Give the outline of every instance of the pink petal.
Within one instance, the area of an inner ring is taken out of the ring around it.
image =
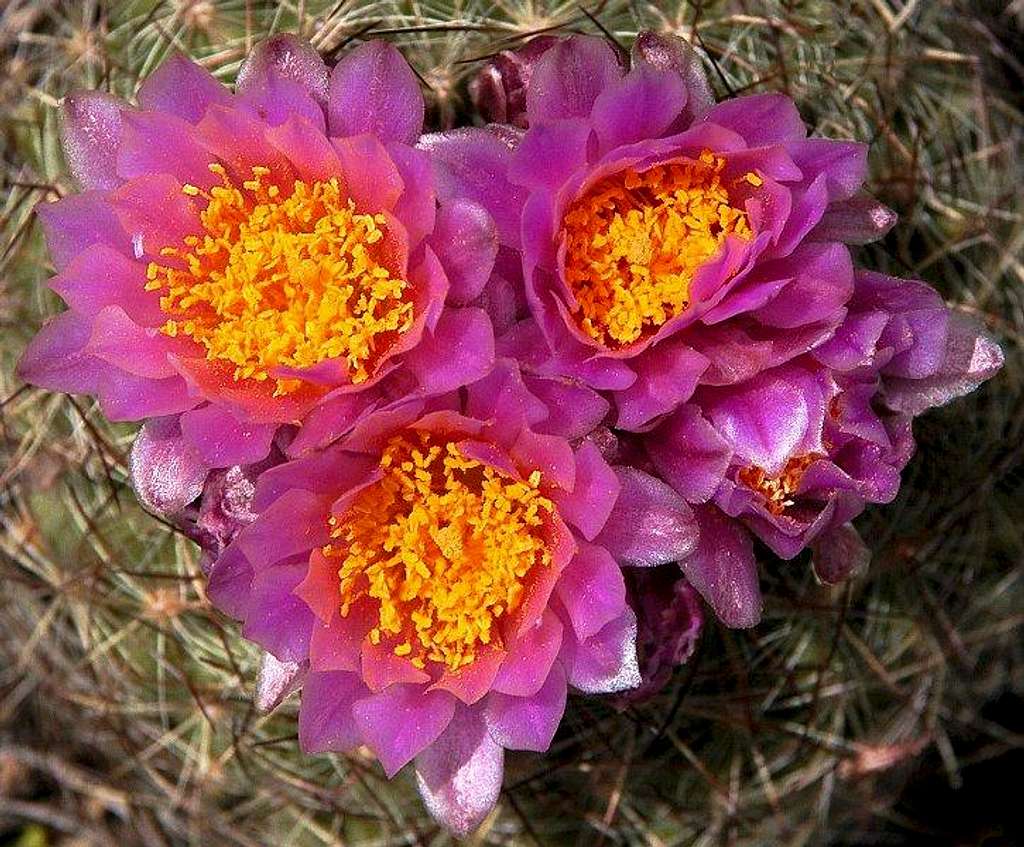
[[[353,705],[366,694],[366,689],[356,674],[340,672],[310,672],[304,681],[298,724],[300,748],[306,755],[329,751],[346,752],[354,749],[360,745],[361,737],[353,715]]]
[[[385,147],[400,175],[404,188],[393,210],[395,215],[406,229],[410,246],[416,246],[434,230],[437,210],[433,162],[425,152],[398,142],[392,142]]]
[[[325,181],[333,177],[342,177],[342,165],[333,145],[327,137],[311,123],[299,116],[290,116],[287,120],[266,130],[267,141],[277,150],[285,155],[298,177],[306,181]]]
[[[621,614],[626,602],[624,580],[618,564],[604,548],[589,544],[581,544],[576,555],[562,574],[555,590],[567,612],[578,640],[583,641],[595,634],[611,621]]]
[[[563,626],[556,614],[549,609],[545,609],[539,620],[519,633],[510,647],[510,651],[493,682],[493,689],[502,693],[521,697],[533,695],[542,686],[561,647],[563,631]]]
[[[495,692],[490,695],[485,702],[484,715],[490,737],[503,748],[543,752],[548,749],[564,713],[567,694],[566,672],[560,663],[555,663],[543,686],[534,694],[528,697],[515,697]]]
[[[139,500],[146,509],[159,515],[174,515],[201,495],[210,467],[186,440],[182,438],[177,418],[153,418],[144,424],[135,439],[130,456],[130,474],[133,487]]]
[[[889,408],[908,414],[918,414],[929,408],[943,405],[972,391],[1000,370],[1004,362],[1004,354],[995,340],[990,336],[976,319],[958,312],[951,312],[943,360],[936,373],[923,379],[889,379],[885,380],[884,399]]]
[[[279,660],[287,662],[305,662],[308,657],[308,646],[314,618],[307,605],[292,592],[307,570],[303,564],[286,565],[280,564],[274,567],[256,571],[253,577],[245,618],[241,632],[245,638],[258,644],[274,654]]]
[[[47,320],[30,342],[17,365],[18,377],[28,383],[52,390],[73,393],[94,393],[97,389],[99,373],[107,367],[81,352],[91,333],[91,325],[83,316],[71,311],[66,311]]]
[[[625,77],[612,83],[601,92],[594,103],[592,118],[603,152],[648,138],[658,137],[670,127],[680,113],[687,99],[686,86],[681,76],[672,70],[660,70],[641,63],[632,69]]]
[[[122,141],[116,152],[116,169],[120,177],[131,178],[157,174],[168,174],[181,184],[188,183],[206,189],[218,183],[218,178],[207,168],[216,158],[191,124],[173,115],[160,112],[128,112],[123,117],[124,128]]]
[[[544,53],[534,68],[527,92],[527,116],[531,125],[547,120],[589,116],[598,96],[624,74],[612,47],[604,39],[585,36],[572,36],[553,45]]]
[[[57,270],[61,271],[69,265],[74,258],[88,247],[97,244],[104,245],[127,256],[132,255],[131,240],[122,227],[109,203],[107,192],[87,191],[76,195],[71,195],[52,203],[42,203],[36,206],[35,211],[43,227],[50,256]]]
[[[575,483],[572,491],[562,494],[556,498],[559,512],[563,518],[577,528],[586,540],[592,541],[605,525],[620,493],[621,486],[617,476],[596,447],[591,442],[585,442],[577,448],[575,455]]]
[[[634,67],[642,63],[663,70],[671,70],[678,74],[686,86],[687,97],[682,116],[686,124],[695,119],[702,117],[715,103],[715,96],[704,71],[699,57],[685,40],[672,35],[646,31],[640,33],[634,43],[631,54]]]
[[[108,189],[116,187],[120,182],[115,166],[117,150],[121,140],[123,126],[122,114],[127,107],[120,99],[101,92],[86,91],[66,96],[63,103],[61,133],[62,147],[71,173],[83,189]]]
[[[461,709],[447,730],[415,759],[417,785],[424,804],[433,817],[458,838],[465,838],[477,828],[497,802],[503,778],[503,749],[489,735],[478,710]]]
[[[750,147],[758,147],[780,142],[802,140],[806,135],[806,127],[791,99],[783,94],[772,93],[736,97],[724,101],[711,108],[704,117],[705,122],[718,125],[733,131],[742,136]]]
[[[510,148],[491,133],[479,128],[463,128],[447,132],[426,135],[421,138],[418,146],[433,155],[437,172],[439,200],[465,199],[473,201],[485,208],[495,221],[501,243],[516,247],[520,241],[520,214],[527,195],[522,187],[513,185],[509,180],[508,167],[512,155]]]
[[[627,607],[620,617],[610,622],[599,632],[587,640],[580,642],[573,637],[567,637],[563,644],[562,660],[566,666],[568,682],[580,691],[593,694],[613,693],[636,687],[641,681],[636,650],[637,623],[633,611]]]
[[[898,219],[896,213],[866,193],[843,201],[830,204],[820,220],[807,236],[809,240],[822,241],[839,241],[853,245],[863,245],[883,238],[895,225]]]
[[[394,645],[381,642],[374,645],[367,637],[361,646],[360,671],[363,681],[372,692],[376,693],[396,684],[408,683],[421,684],[429,682],[430,678],[423,670],[416,668],[408,658],[395,655],[393,649]]]
[[[661,476],[689,503],[707,502],[714,494],[725,475],[733,453],[728,444],[706,420],[695,405],[686,405],[652,433],[645,443],[648,454]]]
[[[254,704],[259,712],[266,714],[273,711],[292,693],[302,685],[307,669],[304,665],[296,662],[282,662],[269,653],[264,652],[261,659],[254,696]]]
[[[376,754],[389,778],[393,777],[399,770],[439,737],[453,719],[457,700],[445,691],[426,692],[416,685],[399,684],[373,696],[356,701],[352,709],[356,724],[364,741]]]
[[[404,184],[398,169],[380,140],[373,135],[366,134],[332,141],[340,162],[349,194],[355,202],[358,210],[365,213],[374,213],[393,210],[404,190]]]
[[[655,419],[671,411],[690,398],[700,377],[710,364],[706,357],[685,344],[668,341],[647,350],[631,363],[638,377],[631,386],[614,394],[618,415],[617,426],[626,430],[641,431],[652,424]]]
[[[138,93],[138,102],[143,109],[168,113],[194,124],[199,122],[211,105],[231,106],[232,100],[229,91],[207,71],[178,53],[170,57],[153,73],[144,82]]]
[[[110,306],[117,305],[136,323],[142,326],[161,326],[167,318],[159,306],[159,293],[144,291],[146,279],[144,265],[105,245],[96,244],[79,253],[62,272],[50,280],[49,286],[76,312],[93,315]]]
[[[534,424],[533,428],[539,432],[557,435],[570,441],[586,436],[606,418],[611,405],[600,394],[585,385],[565,378],[524,375],[524,382],[531,393],[541,400],[547,408],[548,414],[546,418]]]
[[[181,418],[181,425],[184,436],[189,440],[212,467],[227,467],[238,464],[251,464],[262,460],[268,455],[273,438],[278,428],[272,424],[258,424],[242,421],[228,410],[212,405],[207,405],[185,412]]]
[[[607,522],[595,542],[604,547],[621,563],[638,566],[649,566],[676,561],[690,554],[696,543],[696,528],[691,510],[684,500],[663,482],[635,468],[620,467],[615,469],[621,486],[621,493]]]
[[[416,377],[422,391],[428,394],[440,394],[471,383],[485,376],[491,368],[494,360],[494,341],[490,320],[482,310],[474,307],[449,308],[443,312],[435,330],[425,334],[419,345],[405,360],[407,367]]]
[[[454,672],[446,669],[440,678],[428,689],[447,691],[453,694],[463,703],[471,705],[477,702],[490,691],[497,673],[507,655],[505,650],[488,645],[477,646],[474,662]]]
[[[453,200],[442,204],[438,212],[430,243],[444,268],[449,280],[449,290],[448,301],[454,305],[466,305],[475,300],[483,290],[492,271],[498,250],[497,231],[493,220],[483,207],[469,200]]]
[[[744,628],[756,625],[760,619],[762,602],[751,538],[743,526],[737,521],[728,517],[713,506],[701,506],[694,509],[700,529],[700,541],[694,554],[681,562],[681,568],[689,581],[711,606],[721,621],[729,627]]]
[[[277,34],[257,45],[242,64],[236,80],[236,89],[239,95],[254,105],[270,125],[278,125],[294,115],[301,115],[322,131],[326,128],[324,109],[327,103],[329,71],[320,56],[310,44],[290,34]]]
[[[518,146],[509,168],[509,176],[517,184],[532,189],[548,189],[555,192],[574,173],[586,165],[593,132],[590,122],[582,118],[570,118],[564,120],[542,123],[529,129]]]
[[[374,135],[383,142],[394,141],[413,144],[422,131],[425,107],[417,78],[400,52],[394,46],[382,41],[371,41],[352,50],[345,55],[331,74],[328,114],[331,135],[345,137],[367,133]]]

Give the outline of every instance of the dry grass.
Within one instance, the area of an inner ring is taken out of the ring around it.
[[[834,591],[815,586],[804,563],[764,560],[767,618],[754,632],[708,631],[697,656],[656,701],[621,713],[600,701],[576,699],[549,755],[511,755],[501,805],[476,838],[482,844],[735,845],[903,843],[917,832],[951,844],[941,800],[924,813],[913,805],[911,775],[969,789],[985,762],[1004,762],[1024,745],[1019,715],[996,708],[1024,695],[1024,491],[1022,377],[1024,211],[1021,194],[1020,4],[883,0],[668,3],[609,0],[584,4],[602,28],[625,44],[640,27],[672,28],[704,48],[719,93],[780,88],[791,93],[819,133],[872,141],[872,189],[904,218],[896,233],[860,257],[864,264],[930,280],[958,307],[978,313],[1005,342],[1008,367],[983,392],[918,422],[919,450],[899,500],[860,519],[875,556],[869,575]],[[577,2],[479,0],[406,2],[206,0],[9,0],[0,12],[2,174],[0,271],[0,836],[20,845],[223,845],[426,844],[445,840],[419,807],[407,775],[387,784],[376,766],[358,756],[301,758],[295,738],[294,699],[268,719],[249,706],[256,653],[206,601],[192,546],[139,509],[126,482],[125,458],[133,428],[107,424],[91,403],[26,388],[14,381],[14,362],[40,321],[59,307],[44,287],[48,262],[30,211],[37,202],[71,191],[56,140],[56,104],[73,87],[100,87],[128,95],[171,48],[187,51],[229,81],[248,47],[271,31],[299,29],[329,57],[370,32],[393,38],[419,69],[440,127],[465,115],[465,81],[485,55],[550,27],[596,30]]]

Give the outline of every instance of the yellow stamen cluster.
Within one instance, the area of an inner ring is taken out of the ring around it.
[[[612,348],[633,343],[683,312],[690,304],[690,285],[697,270],[717,253],[729,234],[747,240],[752,235],[745,211],[733,205],[721,174],[726,160],[705,150],[698,159],[654,167],[642,172],[627,170],[601,180],[570,206],[563,221],[566,250],[566,278],[580,306],[579,325],[589,336]],[[749,172],[742,178],[754,187],[763,184],[757,175]]]
[[[266,178],[271,172],[265,167],[252,167],[252,178],[235,187],[222,166],[213,163],[209,168],[222,182],[208,191],[186,184],[184,193],[207,201],[199,219],[206,234],[186,236],[183,247],[165,246],[160,255],[171,261],[149,263],[147,290],[161,291],[160,308],[170,317],[161,330],[169,336],[187,335],[206,347],[206,358],[233,366],[233,379],[266,381],[275,367],[307,368],[328,359],[345,359],[352,383],[367,381],[378,359],[413,322],[413,306],[408,297],[408,282],[393,275],[382,260],[387,223],[385,216],[358,213],[338,178],[320,182],[295,182],[288,196]],[[275,395],[291,393],[302,384],[298,379],[276,378]]]
[[[794,504],[794,498],[803,477],[809,467],[822,456],[814,452],[790,459],[778,475],[770,476],[761,468],[753,466],[742,469],[736,474],[739,482],[762,495],[765,499],[765,506],[773,515],[782,515],[786,509]]]
[[[354,602],[366,597],[379,601],[378,621],[368,634],[372,642],[393,645],[394,655],[411,657],[412,664],[423,669],[429,661],[456,670],[473,662],[480,645],[500,644],[499,621],[521,605],[529,571],[552,562],[546,529],[555,505],[539,491],[540,472],[522,482],[464,455],[455,443],[420,433],[408,433],[391,438],[379,463],[384,477],[360,493],[344,513],[330,518],[332,542],[323,549],[325,556],[339,560],[341,614],[347,617]]]

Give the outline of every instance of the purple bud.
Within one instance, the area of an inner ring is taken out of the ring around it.
[[[865,570],[870,560],[870,552],[852,524],[848,523],[828,531],[812,544],[812,565],[816,576],[823,584],[830,585],[839,584],[856,573]]]
[[[527,124],[526,113],[526,89],[536,63],[547,49],[559,40],[554,36],[541,36],[531,40],[518,50],[500,52],[485,66],[471,82],[469,88],[472,101],[479,114],[488,122],[507,124],[525,128]]]
[[[670,678],[675,668],[691,659],[703,627],[704,617],[699,594],[680,573],[677,565],[672,564],[654,568],[625,570],[630,600],[638,619],[637,650],[642,682],[638,687],[617,696],[616,701],[621,706],[647,700],[663,688]]]

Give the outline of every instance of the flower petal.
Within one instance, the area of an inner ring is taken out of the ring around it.
[[[399,770],[439,737],[453,719],[457,700],[449,693],[440,691],[426,692],[418,685],[398,684],[370,697],[358,700],[353,707],[353,714],[363,740],[376,754],[389,778],[393,777]]]
[[[936,373],[922,379],[886,378],[884,385],[884,401],[894,411],[915,415],[931,408],[943,405],[972,391],[999,371],[1004,362],[1004,355],[1000,347],[976,319],[958,312],[951,312],[943,359]]]
[[[423,393],[438,394],[470,384],[485,376],[491,369],[494,359],[494,340],[490,320],[483,310],[473,307],[447,309],[442,314],[434,331],[425,333],[420,343],[406,359],[407,366],[416,377]]]
[[[61,132],[61,143],[70,172],[83,189],[108,189],[116,187],[120,182],[116,169],[116,157],[123,129],[122,115],[127,105],[120,99],[102,92],[85,91],[68,95],[63,101]]]
[[[604,39],[587,36],[573,36],[556,43],[546,50],[534,67],[526,95],[528,120],[531,126],[543,121],[589,116],[596,100],[601,93],[623,75],[623,70],[612,47]]]
[[[264,652],[261,659],[254,696],[254,704],[259,712],[266,714],[277,708],[287,697],[301,686],[307,671],[306,666],[296,662],[282,662],[268,652]]]
[[[555,663],[542,687],[534,694],[528,697],[515,697],[495,692],[490,694],[484,704],[484,715],[490,737],[503,748],[543,752],[548,749],[565,711],[567,692],[566,671],[560,663]]]
[[[687,404],[651,434],[645,442],[648,454],[661,476],[689,503],[704,503],[713,496],[728,469],[732,453],[728,444],[701,414],[698,407]]]
[[[336,672],[309,672],[304,683],[298,723],[299,741],[302,750],[306,755],[331,751],[345,752],[356,748],[361,744],[362,738],[353,715],[353,705],[367,694],[367,690],[355,673]]]
[[[503,748],[494,741],[488,733],[478,710],[461,709],[458,716],[444,733],[416,758],[416,780],[421,797],[430,814],[458,838],[464,838],[477,828],[497,802],[503,778]]]
[[[697,540],[696,527],[691,509],[682,498],[663,482],[636,468],[620,467],[615,469],[621,485],[621,493],[609,518],[595,542],[604,547],[618,560],[626,565],[649,566],[683,559],[693,550]]]
[[[705,122],[718,125],[737,133],[745,139],[749,147],[759,147],[781,142],[803,140],[806,135],[806,127],[791,98],[779,93],[770,93],[737,97],[722,101],[708,111],[704,118]]]
[[[609,623],[599,632],[585,641],[579,642],[572,636],[567,637],[563,644],[562,659],[566,666],[568,682],[580,691],[593,694],[613,693],[636,687],[641,681],[637,658],[636,645],[637,623],[633,611],[627,607],[621,616]]]
[[[645,64],[658,69],[675,71],[686,85],[687,97],[682,116],[686,125],[704,115],[715,104],[715,96],[696,52],[684,39],[672,35],[646,31],[640,33],[634,43],[631,53],[633,65]]]
[[[563,572],[556,587],[556,593],[565,608],[578,640],[583,641],[594,635],[608,623],[620,615],[625,605],[625,585],[621,571],[615,560],[604,548],[590,544],[581,544],[576,554]]]
[[[637,380],[626,389],[615,393],[615,401],[618,412],[617,427],[631,431],[641,431],[651,425],[658,417],[671,411],[690,398],[701,376],[708,366],[710,360],[684,343],[665,342],[645,351],[632,362],[632,366],[637,373]]]
[[[536,623],[519,632],[493,682],[493,689],[502,693],[522,697],[532,695],[538,691],[545,681],[562,645],[563,629],[562,622],[554,612],[546,607]]]
[[[557,497],[558,510],[562,517],[578,529],[585,539],[592,541],[606,524],[621,491],[621,485],[618,478],[595,445],[590,442],[583,442],[575,452],[576,473],[573,490]]]
[[[160,515],[174,515],[201,495],[210,467],[190,443],[182,437],[178,417],[164,417],[147,420],[137,435],[130,454],[130,474],[133,487],[139,500],[146,509]]]
[[[594,102],[592,118],[602,152],[649,138],[657,138],[671,126],[680,113],[687,99],[686,86],[681,76],[670,69],[661,70],[646,64],[635,66],[625,77],[615,81],[603,90]]]
[[[175,54],[170,57],[153,73],[144,82],[138,92],[138,102],[143,109],[167,113],[193,124],[198,123],[211,105],[232,106],[232,98],[228,90],[207,71],[180,54]]]
[[[331,73],[328,112],[330,135],[344,137],[367,133],[374,135],[382,142],[397,141],[413,145],[422,131],[425,107],[417,78],[401,53],[392,45],[382,41],[370,41],[348,52]]]
[[[324,112],[328,98],[329,72],[321,57],[309,43],[290,34],[277,34],[256,45],[242,64],[236,80],[236,90],[242,98],[253,104],[271,126],[278,125],[294,115],[301,115],[323,131],[326,127]]]
[[[492,272],[498,249],[497,233],[494,221],[482,206],[472,201],[459,199],[443,203],[439,209],[430,243],[444,268],[449,280],[448,302],[454,305],[467,305],[476,299],[483,290]]]
[[[713,506],[697,506],[694,511],[700,530],[700,541],[694,553],[679,564],[688,580],[712,607],[719,619],[729,627],[742,628],[756,625],[760,619],[762,602],[751,537],[739,522],[729,518]]]
[[[871,553],[856,530],[850,522],[824,532],[812,545],[812,564],[815,574],[820,581],[828,585],[839,584],[851,576],[866,569],[871,557]]]
[[[493,134],[478,128],[464,128],[447,132],[424,135],[417,145],[433,155],[437,172],[439,200],[467,199],[476,202],[488,211],[496,225],[501,243],[515,247],[520,243],[520,213],[526,198],[524,188],[511,184],[508,174],[509,161],[512,154],[510,148]]]
[[[181,417],[182,433],[210,466],[220,468],[255,463],[267,457],[277,427],[272,424],[258,424],[242,421],[228,410],[212,405],[205,405],[184,413]]]

